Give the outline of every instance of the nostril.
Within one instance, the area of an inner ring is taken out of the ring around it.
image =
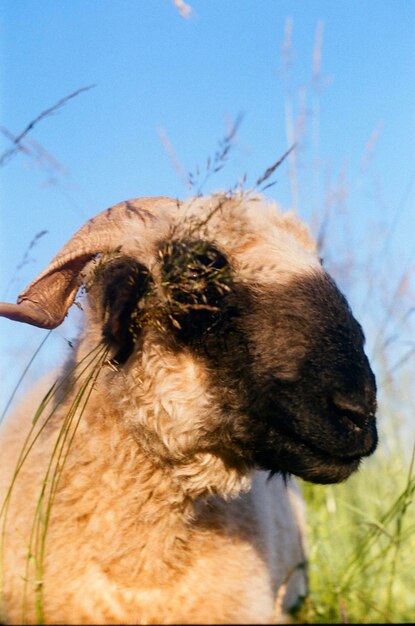
[[[346,417],[356,425],[362,428],[367,426],[370,420],[374,418],[374,412],[369,409],[364,402],[359,401],[350,396],[346,396],[339,392],[335,392],[331,398],[335,408],[341,412],[342,416]]]

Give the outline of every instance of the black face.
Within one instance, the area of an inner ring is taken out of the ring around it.
[[[226,257],[210,245],[200,250],[200,241],[193,249],[182,242],[167,247],[162,270],[168,279],[173,281],[172,300],[167,308],[167,319],[177,350],[190,350],[203,361],[209,374],[210,386],[222,411],[221,422],[213,425],[205,445],[232,463],[246,463],[274,472],[292,473],[312,482],[329,483],[344,480],[357,468],[362,457],[370,455],[376,448],[376,387],[374,377],[363,349],[364,337],[345,300],[329,276],[323,273],[298,278],[288,285],[257,289],[251,285],[232,283]],[[144,276],[147,291],[151,285],[143,267],[135,264],[134,279],[120,280],[130,271],[113,268],[114,281],[108,281],[105,295],[107,315],[105,335],[118,345],[118,354],[125,360],[130,357],[137,334],[130,330],[121,332],[145,291],[140,277]],[[194,251],[195,261],[188,261]],[[119,289],[122,297],[116,297]]]
[[[353,317],[347,303],[327,274],[299,279],[288,287],[277,288],[256,295],[249,287],[239,287],[233,296],[235,307],[229,297],[229,307],[214,335],[207,333],[196,347],[208,362],[213,389],[219,389],[218,398],[230,422],[220,428],[223,439],[237,455],[249,459],[257,466],[275,472],[293,473],[312,482],[329,483],[344,480],[358,467],[361,458],[372,453],[377,445],[375,414],[376,406],[376,390],[375,379],[363,350],[364,337],[360,326]]]

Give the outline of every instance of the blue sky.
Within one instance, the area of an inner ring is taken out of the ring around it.
[[[207,181],[203,192],[231,186],[246,173],[249,185],[289,147],[290,120],[299,127],[296,161],[282,165],[268,194],[288,208],[293,204],[317,232],[327,210],[332,211],[327,232],[327,260],[368,328],[371,345],[376,343],[376,324],[383,324],[381,305],[390,306],[394,282],[415,263],[415,2],[404,0],[187,0],[193,10],[189,19],[184,19],[169,0],[16,0],[3,0],[0,5],[1,33],[1,127],[16,135],[37,115],[80,87],[95,84],[94,88],[77,96],[53,115],[39,122],[23,143],[25,149],[1,168],[1,246],[0,299],[14,300],[79,226],[95,213],[119,201],[143,195],[190,196],[185,174],[203,168],[232,122],[240,113],[244,116],[225,169]],[[19,357],[18,369],[46,332],[0,320],[3,384],[7,391],[18,373],[9,365]],[[345,272],[348,252],[354,256],[358,268],[369,265],[385,285],[385,292],[374,297],[367,276],[356,271]],[[31,240],[42,230],[47,230],[30,252],[29,261],[16,271]],[[52,353],[64,351],[64,339],[71,331],[58,328]],[[313,49],[322,51],[319,68],[313,71]],[[10,147],[9,139],[0,135],[0,152]],[[170,143],[178,163],[174,165],[165,146]]]

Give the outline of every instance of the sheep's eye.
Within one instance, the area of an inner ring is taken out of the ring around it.
[[[230,267],[224,254],[219,251],[212,243],[201,240],[170,240],[160,252],[163,282],[168,302],[169,317],[180,330],[189,334],[197,334],[207,329],[214,321],[220,313],[224,296],[231,290],[232,279]]]
[[[226,257],[219,251],[211,243],[199,240],[192,241],[180,240],[172,240],[167,243],[160,253],[162,263],[163,285],[172,301],[176,300],[182,303],[195,304],[203,300],[210,300],[209,296],[214,296],[214,292],[229,291],[230,271]]]

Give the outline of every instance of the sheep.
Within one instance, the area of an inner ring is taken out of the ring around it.
[[[30,623],[74,624],[279,623],[306,592],[303,504],[292,475],[317,483],[343,482],[376,447],[376,384],[364,348],[364,335],[347,302],[323,266],[309,229],[297,216],[254,194],[219,194],[182,201],[165,198],[139,198],[120,203],[89,220],[58,253],[47,268],[20,295],[17,304],[0,303],[0,316],[44,328],[54,328],[62,322],[80,289],[84,322],[77,343],[51,391],[44,395],[54,378],[41,382],[5,424],[1,438],[2,492],[5,498],[3,616],[6,623],[21,623],[22,615]],[[38,401],[44,410],[36,413],[37,434],[16,462]],[[60,444],[67,446],[56,461],[55,474],[47,473],[51,458]]]

